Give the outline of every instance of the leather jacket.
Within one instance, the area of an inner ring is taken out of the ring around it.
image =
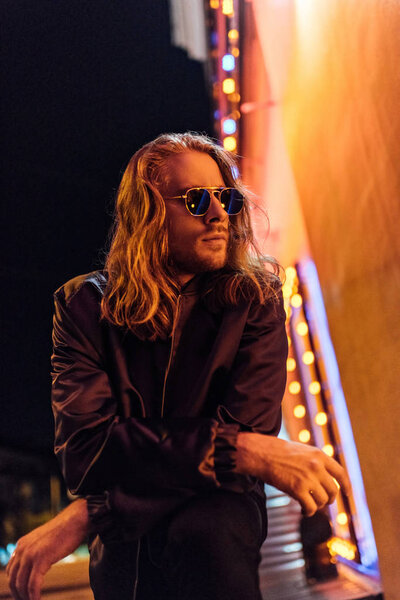
[[[72,279],[55,292],[52,367],[52,403],[55,422],[55,450],[70,492],[87,497],[93,535],[99,535],[103,542],[138,540],[166,516],[196,494],[220,488],[263,496],[263,484],[255,479],[234,473],[236,438],[239,431],[252,431],[270,435],[278,435],[281,421],[281,402],[286,381],[287,342],[282,298],[262,305],[243,301],[234,307],[210,309],[202,294],[208,274],[197,275],[182,288],[178,301],[172,337],[152,341],[144,341],[100,318],[100,302],[106,283],[105,272],[97,271]]]

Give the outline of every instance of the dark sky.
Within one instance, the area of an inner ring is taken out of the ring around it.
[[[167,0],[145,1],[3,0],[0,6],[2,50],[1,58],[3,155],[2,165],[1,306],[1,395],[0,445],[51,451],[53,430],[50,402],[49,361],[51,346],[52,292],[70,277],[101,267],[101,252],[110,223],[114,193],[125,165],[136,149],[162,132],[194,130],[212,133],[209,101],[201,64],[188,59],[185,53],[170,44],[168,5]]]

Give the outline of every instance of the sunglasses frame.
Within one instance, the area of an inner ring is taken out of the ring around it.
[[[221,199],[221,193],[226,190],[235,190],[240,191],[235,188],[229,187],[211,186],[213,187],[196,187],[190,188],[186,190],[186,194],[170,197],[169,199],[184,199],[186,208],[191,216],[197,217],[201,217],[207,214],[211,204],[211,191],[218,194],[217,198],[222,204]],[[210,201],[209,205],[207,209],[204,213],[200,214],[193,214],[190,210],[188,206],[188,201],[187,197],[188,193],[193,190],[205,190],[209,193],[210,197]],[[243,207],[243,203],[238,213],[229,214],[226,210],[228,216],[234,216],[239,215]],[[244,201],[244,195],[243,198]]]

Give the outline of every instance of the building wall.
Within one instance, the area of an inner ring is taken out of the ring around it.
[[[399,317],[400,279],[400,2],[368,0],[299,0],[291,3],[295,13],[292,60],[283,106],[286,139],[312,254],[320,277],[332,339],[336,353],[360,461],[377,544],[386,600],[399,599],[400,569],[398,564],[400,553],[400,397],[399,386],[400,364],[400,326]]]

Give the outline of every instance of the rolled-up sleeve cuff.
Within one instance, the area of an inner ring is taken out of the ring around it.
[[[239,474],[235,472],[237,447],[237,437],[239,432],[243,430],[240,424],[220,424],[217,428],[217,434],[215,440],[215,454],[214,461],[216,477],[219,484],[225,489],[240,492],[249,491],[254,488],[256,480],[251,477]]]
[[[119,524],[117,517],[110,504],[109,492],[106,491],[98,495],[90,495],[86,496],[87,505],[90,522],[90,535],[99,534],[102,539],[109,541],[119,541],[124,538],[124,534],[125,528]]]

